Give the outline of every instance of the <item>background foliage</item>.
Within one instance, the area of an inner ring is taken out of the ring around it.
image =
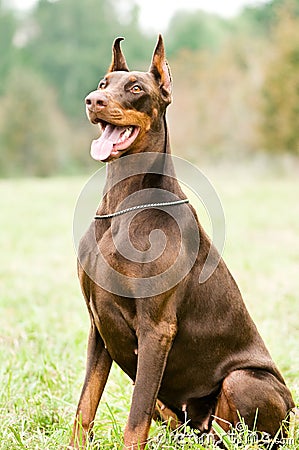
[[[235,157],[265,151],[271,154],[299,154],[299,0],[273,0],[262,5],[245,8],[236,18],[226,19],[200,11],[191,12],[181,11],[176,13],[164,35],[174,79],[174,102],[169,111],[174,152],[197,162],[203,158]],[[54,173],[74,173],[92,163],[88,155],[88,143],[96,129],[92,129],[85,117],[83,99],[95,86],[110,64],[112,40],[118,35],[125,36],[124,50],[130,67],[146,71],[157,38],[139,27],[139,8],[130,1],[131,12],[124,14],[117,0],[87,0],[83,2],[76,0],[39,0],[31,11],[24,13],[13,9],[8,1],[0,0],[0,175],[50,175]]]

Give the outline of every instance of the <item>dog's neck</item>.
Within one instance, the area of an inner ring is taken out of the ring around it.
[[[138,153],[138,158],[143,153],[152,153],[148,159],[145,154],[141,165],[142,167],[140,171],[136,170],[136,175],[132,176],[126,177],[126,173],[130,173],[130,157],[125,156],[114,162],[107,163],[106,168],[106,182],[103,200],[97,213],[100,214],[109,214],[113,213],[119,209],[119,205],[131,195],[143,189],[150,189],[153,193],[153,197],[148,199],[148,203],[154,202],[165,201],[167,196],[167,191],[182,199],[186,198],[180,187],[175,174],[175,170],[172,161],[167,126],[165,116],[162,120],[162,125],[159,130],[148,134],[147,144]],[[157,198],[157,189],[164,190],[163,199]],[[173,196],[168,199],[173,201]],[[144,167],[144,160],[146,165]],[[137,170],[139,165],[137,163]]]

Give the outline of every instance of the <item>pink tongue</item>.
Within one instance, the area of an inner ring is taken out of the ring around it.
[[[110,155],[112,151],[114,143],[115,145],[119,139],[121,134],[126,128],[126,127],[115,126],[110,124],[107,124],[101,136],[97,140],[93,140],[91,146],[91,156],[96,160],[103,161],[107,159]]]

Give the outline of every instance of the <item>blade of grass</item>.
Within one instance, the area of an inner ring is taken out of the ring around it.
[[[225,446],[228,450],[234,450],[234,446],[226,432],[225,432],[219,424],[215,421],[212,422],[212,427]]]

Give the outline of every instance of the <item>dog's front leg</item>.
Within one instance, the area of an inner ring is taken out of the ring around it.
[[[85,380],[82,390],[80,399],[78,404],[76,416],[74,424],[70,448],[81,449],[85,448],[87,438],[92,428],[94,419],[100,398],[102,394],[108,377],[112,362],[111,358],[104,346],[104,344],[93,321],[92,320],[88,343],[87,358],[87,364]]]
[[[157,397],[170,349],[177,330],[176,322],[170,323],[165,321],[155,325],[150,329],[144,329],[138,333],[138,355],[137,372],[129,417],[125,428],[124,439],[125,449],[136,450],[141,450],[145,447]]]

